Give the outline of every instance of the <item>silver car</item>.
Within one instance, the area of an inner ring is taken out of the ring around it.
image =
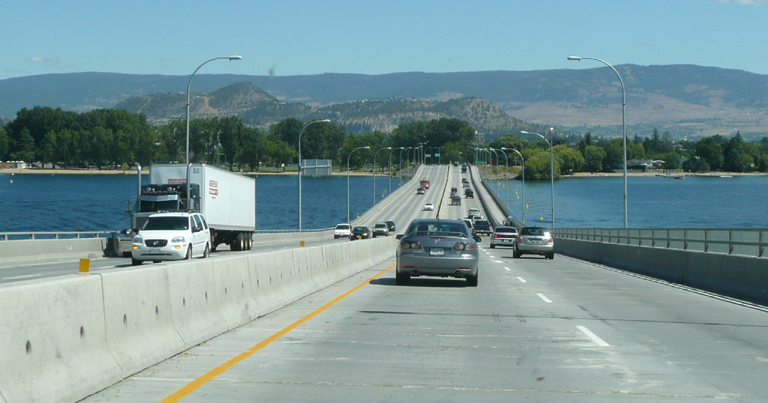
[[[411,222],[404,234],[397,235],[399,242],[396,253],[397,262],[396,269],[396,284],[401,285],[406,283],[411,277],[426,276],[465,278],[469,287],[476,287],[478,283],[478,267],[479,255],[477,243],[480,237],[472,236],[471,231],[463,221],[443,219],[416,219]]]
[[[494,248],[497,246],[505,246],[514,247],[514,243],[518,236],[518,232],[516,228],[512,227],[505,226],[495,228],[493,233],[490,238],[490,247]]]
[[[542,255],[549,259],[554,259],[554,240],[550,233],[547,229],[540,227],[523,227],[514,245],[514,250],[513,257],[518,258],[524,254],[535,254]]]

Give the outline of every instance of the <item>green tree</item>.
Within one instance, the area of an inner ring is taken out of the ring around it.
[[[0,128],[0,160],[7,160],[7,155],[10,149],[10,140],[6,133],[5,128]]]
[[[685,171],[692,172],[710,172],[710,167],[704,159],[698,156],[694,156],[684,162],[683,162],[682,166]]]
[[[722,148],[715,138],[716,137],[707,137],[697,141],[695,148],[695,156],[698,156],[702,161],[706,163],[710,170],[719,171],[723,166],[723,152]],[[701,167],[697,163],[697,167]],[[693,171],[697,173],[701,171]]]
[[[680,155],[675,152],[671,152],[663,156],[664,162],[664,169],[680,169],[682,165]]]
[[[40,145],[38,153],[43,164],[51,163],[55,170],[57,161],[56,159],[57,155],[57,135],[55,130],[50,130],[44,137]]]
[[[549,151],[539,150],[534,150],[525,160],[525,180],[537,180],[550,179],[551,175],[550,169],[550,155]],[[557,160],[555,160],[554,165],[555,179],[559,178],[560,168]]]
[[[583,168],[585,161],[584,157],[578,150],[565,145],[558,145],[554,147],[555,157],[561,175],[571,174],[574,172],[580,172]]]
[[[585,160],[583,168],[585,170],[592,173],[601,172],[603,169],[603,162],[606,157],[606,153],[604,149],[596,146],[590,145],[585,148],[584,159]]]
[[[723,151],[723,170],[731,172],[744,172],[748,170],[753,162],[752,157],[748,154],[744,152],[743,147],[744,141],[738,132],[735,136],[731,139],[725,147]]]
[[[16,151],[12,155],[12,159],[16,160],[23,161],[30,163],[35,161],[35,141],[27,128],[23,128],[21,132],[17,141],[16,147]]]

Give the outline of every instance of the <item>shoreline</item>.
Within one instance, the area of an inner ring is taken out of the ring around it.
[[[84,169],[78,170],[56,169],[17,169],[0,169],[0,174],[23,175],[54,175],[58,174],[65,175],[134,175],[137,173],[132,170],[96,170]],[[683,176],[701,177],[744,176],[766,176],[768,173],[756,172],[739,173],[718,171],[718,172],[701,173],[679,172],[671,173],[668,177]],[[623,177],[623,172],[618,172],[596,173],[578,172],[570,175],[561,175],[559,179],[578,178],[617,177]],[[296,171],[276,172],[253,171],[241,173],[247,176],[296,176]],[[639,177],[660,176],[668,176],[662,172],[628,172],[627,176]],[[373,172],[364,172],[350,171],[349,176],[373,176]],[[345,176],[348,174],[344,171],[333,171],[332,176]],[[149,169],[142,169],[142,175],[149,175]],[[377,173],[377,176],[386,176],[382,173]]]

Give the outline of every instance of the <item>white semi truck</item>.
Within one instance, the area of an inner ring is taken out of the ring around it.
[[[203,213],[210,229],[212,251],[220,244],[228,244],[233,251],[250,250],[252,245],[252,235],[256,226],[256,188],[255,179],[211,166],[203,164],[192,164],[188,167],[184,164],[154,164],[149,167],[149,185],[142,185],[139,166],[138,197],[131,207],[131,229],[141,228],[149,215],[159,212],[190,211]],[[187,187],[187,174],[191,185]]]

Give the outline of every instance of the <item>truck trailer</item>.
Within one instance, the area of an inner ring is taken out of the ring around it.
[[[219,244],[228,244],[233,251],[250,250],[252,245],[252,235],[256,227],[256,188],[255,179],[203,164],[192,164],[188,167],[184,164],[154,164],[149,167],[149,184],[142,186],[139,166],[138,196],[130,211],[132,229],[141,228],[147,217],[155,213],[181,211],[198,212],[203,214],[210,228],[211,248],[214,252]],[[188,174],[190,186],[186,186]]]

